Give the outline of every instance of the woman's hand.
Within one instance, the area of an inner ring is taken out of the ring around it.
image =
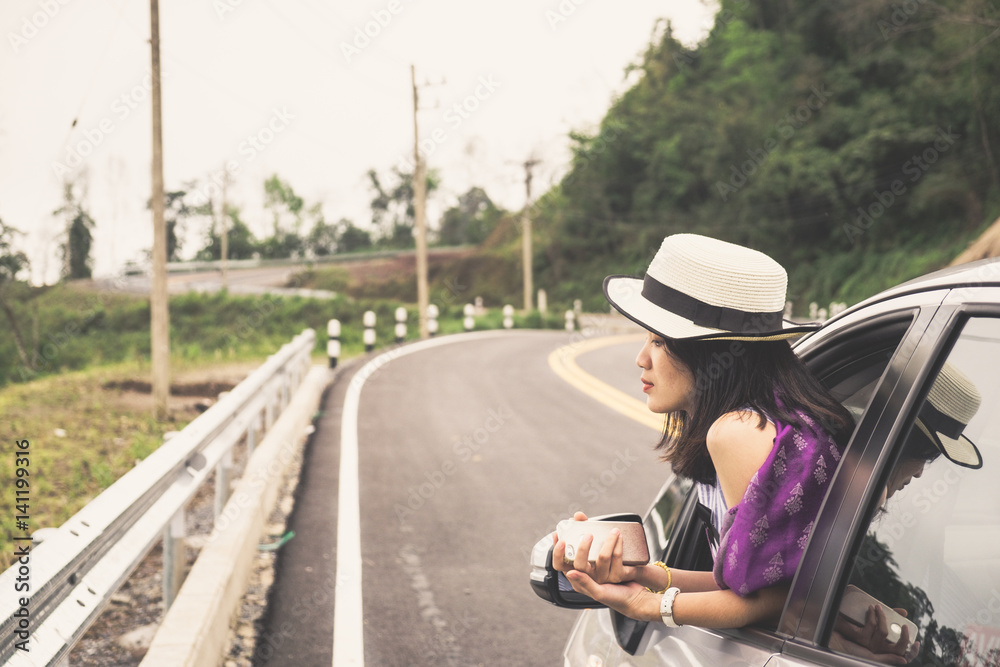
[[[633,581],[639,568],[623,565],[623,555],[624,541],[616,528],[605,541],[598,556],[596,563],[590,563],[588,559],[594,536],[584,536],[576,547],[575,556],[571,561],[566,559],[566,543],[553,534],[554,545],[552,557],[554,570],[566,573],[576,570],[583,573],[598,584],[615,584]],[[587,516],[582,512],[576,512],[573,518],[576,521],[587,521]]]
[[[909,627],[904,625],[898,640],[894,643],[888,640],[889,628],[888,620],[881,605],[870,605],[866,615],[865,624],[861,627],[839,618],[830,641],[830,648],[853,655],[888,664],[904,665],[909,663],[919,650],[919,641],[910,646]],[[907,610],[900,608],[894,610],[903,616],[907,616]]]
[[[631,618],[641,621],[660,621],[659,609],[662,595],[651,592],[639,583],[632,581],[625,583],[599,583],[581,570],[573,570],[566,573],[567,578],[575,590]]]

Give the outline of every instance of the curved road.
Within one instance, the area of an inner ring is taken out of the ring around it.
[[[365,665],[560,665],[562,649],[576,614],[544,603],[529,589],[527,560],[532,545],[575,509],[594,514],[625,511],[644,512],[668,472],[651,451],[658,434],[571,386],[548,366],[550,353],[578,340],[565,333],[534,331],[451,337],[395,358],[367,378],[359,395],[357,432],[363,611],[363,637],[337,638],[363,649]],[[345,392],[360,363],[344,369],[324,399],[324,413],[309,444],[291,525],[297,536],[282,549],[265,632],[258,638],[257,665],[331,665],[333,654],[334,584],[336,580],[340,441]],[[633,360],[639,344],[635,336],[579,355],[579,366],[641,401],[642,396]]]

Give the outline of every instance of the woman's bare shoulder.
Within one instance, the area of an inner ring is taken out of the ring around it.
[[[742,498],[752,477],[765,462],[773,446],[776,430],[774,424],[768,421],[763,428],[759,427],[761,417],[758,413],[749,410],[730,412],[720,417],[711,427],[705,440],[716,471],[721,489],[728,506],[732,507]]]
[[[724,450],[734,446],[744,448],[749,443],[760,443],[768,446],[772,443],[776,433],[774,425],[770,422],[766,422],[764,427],[760,428],[760,414],[752,410],[747,409],[733,411],[722,415],[711,426],[706,437],[706,443],[710,451],[714,449]]]

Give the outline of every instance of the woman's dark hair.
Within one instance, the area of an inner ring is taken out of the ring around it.
[[[794,353],[787,341],[753,341],[665,339],[668,352],[690,370],[693,385],[692,415],[677,411],[667,415],[664,435],[657,447],[663,460],[669,462],[676,473],[700,482],[711,483],[715,481],[715,469],[707,449],[706,439],[709,429],[718,418],[730,412],[751,408],[761,416],[757,428],[764,428],[769,418],[801,428],[806,426],[801,415],[810,417],[843,447],[854,425],[851,415],[819,382]]]

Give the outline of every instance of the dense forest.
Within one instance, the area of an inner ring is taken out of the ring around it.
[[[900,281],[946,265],[1000,213],[1000,8],[981,0],[836,1],[819,3],[806,0],[722,0],[712,31],[700,44],[689,48],[675,39],[668,24],[659,25],[645,54],[633,67],[634,84],[614,102],[596,132],[574,134],[573,164],[561,184],[535,202],[539,279],[557,297],[594,296],[588,303],[598,307],[600,277],[607,273],[642,273],[663,236],[688,230],[759,248],[785,265],[790,275],[790,297],[797,302],[841,300],[852,303]]]

